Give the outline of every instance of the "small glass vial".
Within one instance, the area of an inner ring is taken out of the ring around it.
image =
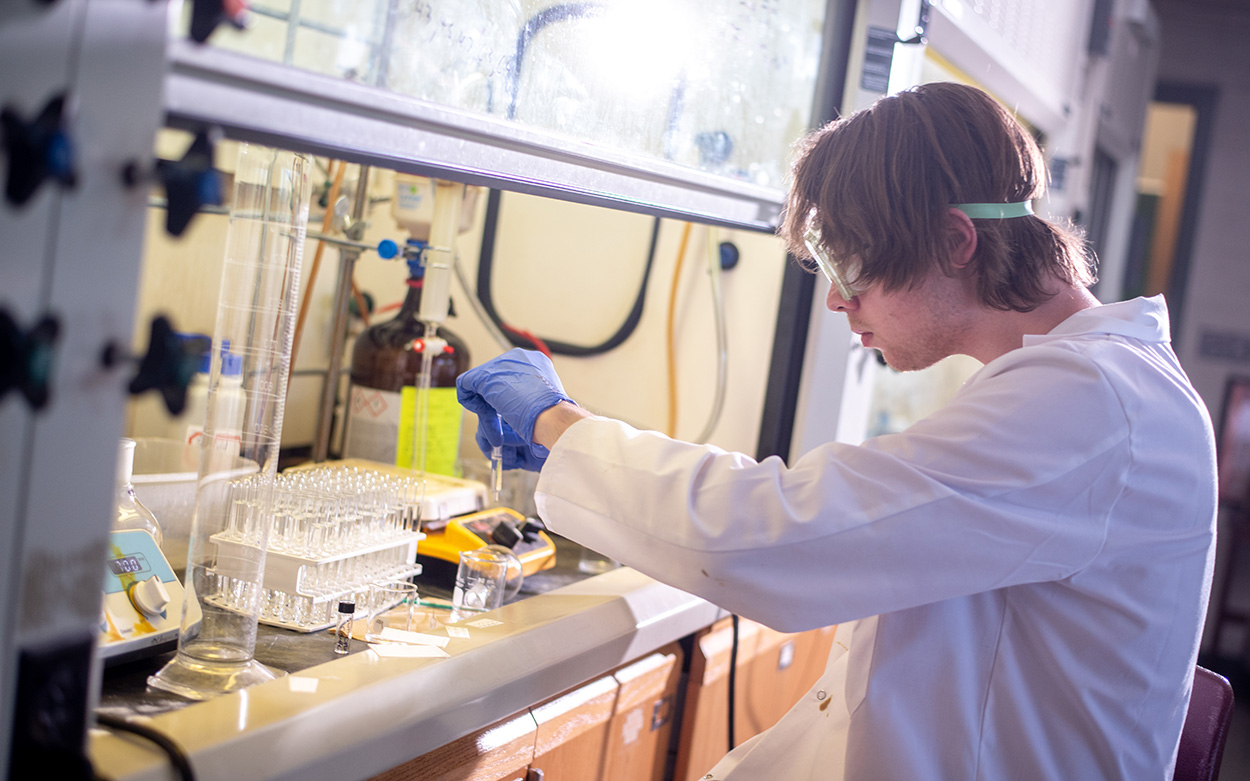
[[[341,655],[349,653],[352,626],[355,609],[355,603],[350,601],[339,601],[338,606],[338,613],[336,627],[336,641],[334,652]]]

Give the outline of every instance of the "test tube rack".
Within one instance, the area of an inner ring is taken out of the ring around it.
[[[270,548],[266,550],[259,623],[305,633],[331,628],[335,623],[338,602],[349,595],[359,604],[364,602],[371,582],[390,579],[405,579],[421,574],[422,566],[416,563],[417,544],[425,535],[419,532],[402,532],[398,537],[343,553],[317,558],[296,555]],[[210,538],[218,546],[219,564],[213,568],[219,582],[216,592],[205,599],[219,607],[236,611],[245,595],[235,584],[244,583],[227,563],[246,559],[248,545],[220,532]]]
[[[424,482],[411,476],[391,475],[377,470],[341,465],[321,465],[313,469],[275,475],[272,486],[256,475],[230,482],[224,529],[208,536],[216,554],[212,584],[203,600],[230,611],[257,616],[258,622],[302,633],[328,628],[337,620],[337,602],[368,595],[370,584],[378,581],[410,578],[423,571],[416,562],[417,544],[423,537],[417,522],[423,507]]]

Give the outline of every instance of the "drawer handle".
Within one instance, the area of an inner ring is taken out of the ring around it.
[[[651,730],[655,731],[668,724],[672,717],[673,696],[668,696],[660,699],[654,703],[651,724]]]

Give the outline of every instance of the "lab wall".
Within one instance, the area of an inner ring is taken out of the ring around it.
[[[1176,349],[1183,365],[1214,417],[1219,415],[1227,379],[1234,374],[1250,374],[1250,351],[1238,359],[1205,355],[1201,347],[1204,334],[1238,334],[1250,343],[1250,310],[1246,303],[1246,291],[1250,291],[1250,263],[1246,263],[1250,236],[1250,222],[1246,218],[1246,184],[1250,179],[1250,148],[1245,144],[1246,129],[1250,124],[1250,88],[1245,75],[1250,72],[1250,52],[1244,43],[1250,32],[1250,15],[1243,10],[1218,12],[1179,2],[1159,2],[1158,7],[1164,33],[1158,81],[1217,88],[1218,94],[1208,159],[1195,234]]]
[[[1243,9],[1222,12],[1172,0],[1156,3],[1164,31],[1158,81],[1217,89],[1214,117],[1184,295],[1182,319],[1174,327],[1174,345],[1184,367],[1218,425],[1226,384],[1231,375],[1250,375],[1250,353],[1240,360],[1204,354],[1201,344],[1205,333],[1240,335],[1250,343],[1250,311],[1246,304],[1246,292],[1250,290],[1250,269],[1246,249],[1250,244],[1250,223],[1246,219],[1246,182],[1250,180],[1250,150],[1245,143],[1246,128],[1250,125],[1250,53],[1243,43],[1250,30],[1250,15]],[[1224,579],[1229,577],[1230,541],[1235,541],[1227,517],[1222,518],[1219,532],[1221,541],[1212,595],[1218,594]],[[1204,637],[1204,650],[1227,653],[1214,633],[1216,604],[1213,596]],[[1238,603],[1247,596],[1234,589],[1233,602]]]
[[[669,424],[668,327],[671,306],[676,370],[676,437],[696,438],[708,422],[716,393],[717,343],[709,259],[721,242],[731,242],[741,254],[736,268],[721,273],[728,353],[727,383],[722,411],[708,441],[727,449],[755,453],[785,255],[775,235],[690,225],[674,220],[661,220],[651,275],[642,287],[654,221],[650,216],[504,192],[501,203],[492,277],[494,306],[506,323],[544,337],[580,345],[597,345],[612,336],[628,316],[641,289],[646,302],[635,332],[619,347],[597,357],[554,357],[568,394],[590,410],[648,428],[665,431]],[[136,317],[135,349],[147,344],[146,326],[157,313],[170,314],[178,330],[213,333],[228,217],[201,213],[181,239],[170,238],[163,229],[164,211],[154,207],[150,213]],[[310,239],[304,249],[300,299],[308,298],[308,317],[297,344],[283,428],[284,449],[312,444],[316,434],[321,393],[330,356],[334,302],[341,258],[338,249],[324,248],[316,277],[311,274],[317,244]],[[453,281],[452,311],[446,326],[466,341],[475,366],[507,349],[473,304],[473,292]],[[406,266],[366,251],[356,263],[355,281],[381,311],[398,305],[406,293]],[[392,171],[369,170],[370,201],[364,242],[407,238],[391,216]],[[477,198],[471,227],[457,239],[457,261],[469,288],[475,288],[486,197]],[[126,429],[133,436],[158,436],[167,417],[153,393],[131,402]],[[460,450],[470,475],[481,461],[472,440],[473,417],[466,412]],[[227,141],[217,149],[217,167],[229,173],[238,147]],[[167,157],[177,155],[178,135],[166,132],[158,143]],[[349,165],[342,190],[352,194],[360,169]],[[315,205],[308,230],[321,230],[323,216]],[[375,323],[395,316],[394,309],[373,314]],[[353,317],[349,332],[353,337],[365,324]],[[351,337],[341,365],[350,366]]]

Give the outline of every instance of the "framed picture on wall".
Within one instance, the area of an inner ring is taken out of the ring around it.
[[[1233,376],[1227,381],[1217,438],[1217,454],[1219,489],[1219,500],[1221,505],[1233,505],[1250,501],[1250,376]]]

